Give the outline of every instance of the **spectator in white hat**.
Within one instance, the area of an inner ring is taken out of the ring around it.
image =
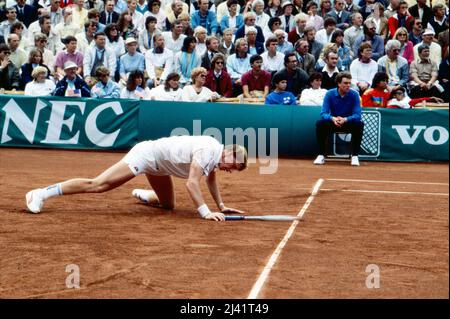
[[[439,65],[442,59],[442,51],[441,46],[437,43],[433,41],[433,36],[434,38],[435,33],[433,30],[429,29],[425,29],[423,34],[422,35],[422,42],[419,43],[414,46],[414,60],[418,60],[419,58],[419,54],[418,50],[419,46],[423,45],[424,44],[428,46],[429,46],[430,52],[430,60],[438,65]]]
[[[64,65],[65,76],[58,82],[55,89],[53,93],[54,96],[81,97],[91,97],[91,92],[90,88],[86,82],[82,78],[76,74],[78,67],[74,62],[68,60]]]
[[[281,22],[281,28],[288,34],[291,30],[295,29],[295,22],[294,17],[292,13],[294,7],[291,1],[287,0],[282,3],[282,7],[283,15],[280,16]]]

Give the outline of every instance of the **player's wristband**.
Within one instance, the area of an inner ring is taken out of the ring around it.
[[[197,210],[199,214],[200,214],[202,218],[205,218],[207,215],[211,213],[211,212],[206,204],[204,204],[200,206]]]
[[[225,206],[223,202],[222,202],[218,205],[220,210],[222,210]]]

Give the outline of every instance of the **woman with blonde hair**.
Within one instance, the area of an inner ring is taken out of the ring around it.
[[[412,42],[409,39],[407,28],[401,27],[399,28],[398,28],[394,35],[394,39],[398,40],[400,42],[401,46],[400,53],[399,55],[405,58],[408,62],[408,65],[412,63],[414,59],[414,49],[413,51],[414,46]]]
[[[31,82],[27,83],[25,87],[25,91],[24,95],[31,96],[49,96],[54,91],[55,87],[55,83],[51,80],[47,79],[48,73],[48,69],[43,66],[37,66],[32,71],[31,75],[33,79]]]
[[[220,98],[219,94],[210,90],[210,89],[205,86],[205,83],[207,74],[207,70],[202,67],[198,67],[193,69],[191,75],[192,85],[188,85],[183,88],[182,100],[186,102],[203,102],[214,101]]]
[[[207,49],[206,45],[207,31],[204,27],[200,26],[197,26],[194,30],[194,37],[195,37],[197,41],[196,48],[197,53],[200,57],[204,55],[206,53]]]

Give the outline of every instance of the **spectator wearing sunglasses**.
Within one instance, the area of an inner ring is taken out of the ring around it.
[[[418,18],[416,18],[412,21],[411,26],[411,30],[409,33],[409,40],[415,45],[421,42],[422,40],[423,26],[421,20]]]
[[[393,39],[394,40],[389,40],[386,44],[386,55],[380,58],[378,62],[379,68],[381,72],[385,72],[388,76],[388,90],[390,91],[395,90],[401,87],[406,87],[409,79],[409,67],[408,63],[406,59],[400,56],[401,47],[401,43],[397,40]]]
[[[221,96],[217,93],[212,91],[207,87],[205,86],[207,71],[204,67],[195,67],[191,73],[191,77],[192,85],[186,85],[183,89],[182,100],[186,102],[206,102],[210,101],[213,102]]]
[[[211,61],[211,67],[206,76],[205,86],[211,90],[211,91],[216,92],[221,96],[226,97],[232,97],[232,81],[230,76],[224,67],[225,59],[224,54],[216,53]]]
[[[401,46],[400,55],[405,58],[408,62],[409,65],[414,60],[413,43],[409,40],[408,36],[408,32],[406,28],[400,27],[396,32],[394,36],[394,39],[398,40],[401,44]]]

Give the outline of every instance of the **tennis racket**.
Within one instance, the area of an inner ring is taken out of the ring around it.
[[[249,220],[270,221],[290,221],[299,220],[299,216],[283,215],[272,215],[254,216],[234,215],[225,215],[225,220],[235,221],[238,220]]]

